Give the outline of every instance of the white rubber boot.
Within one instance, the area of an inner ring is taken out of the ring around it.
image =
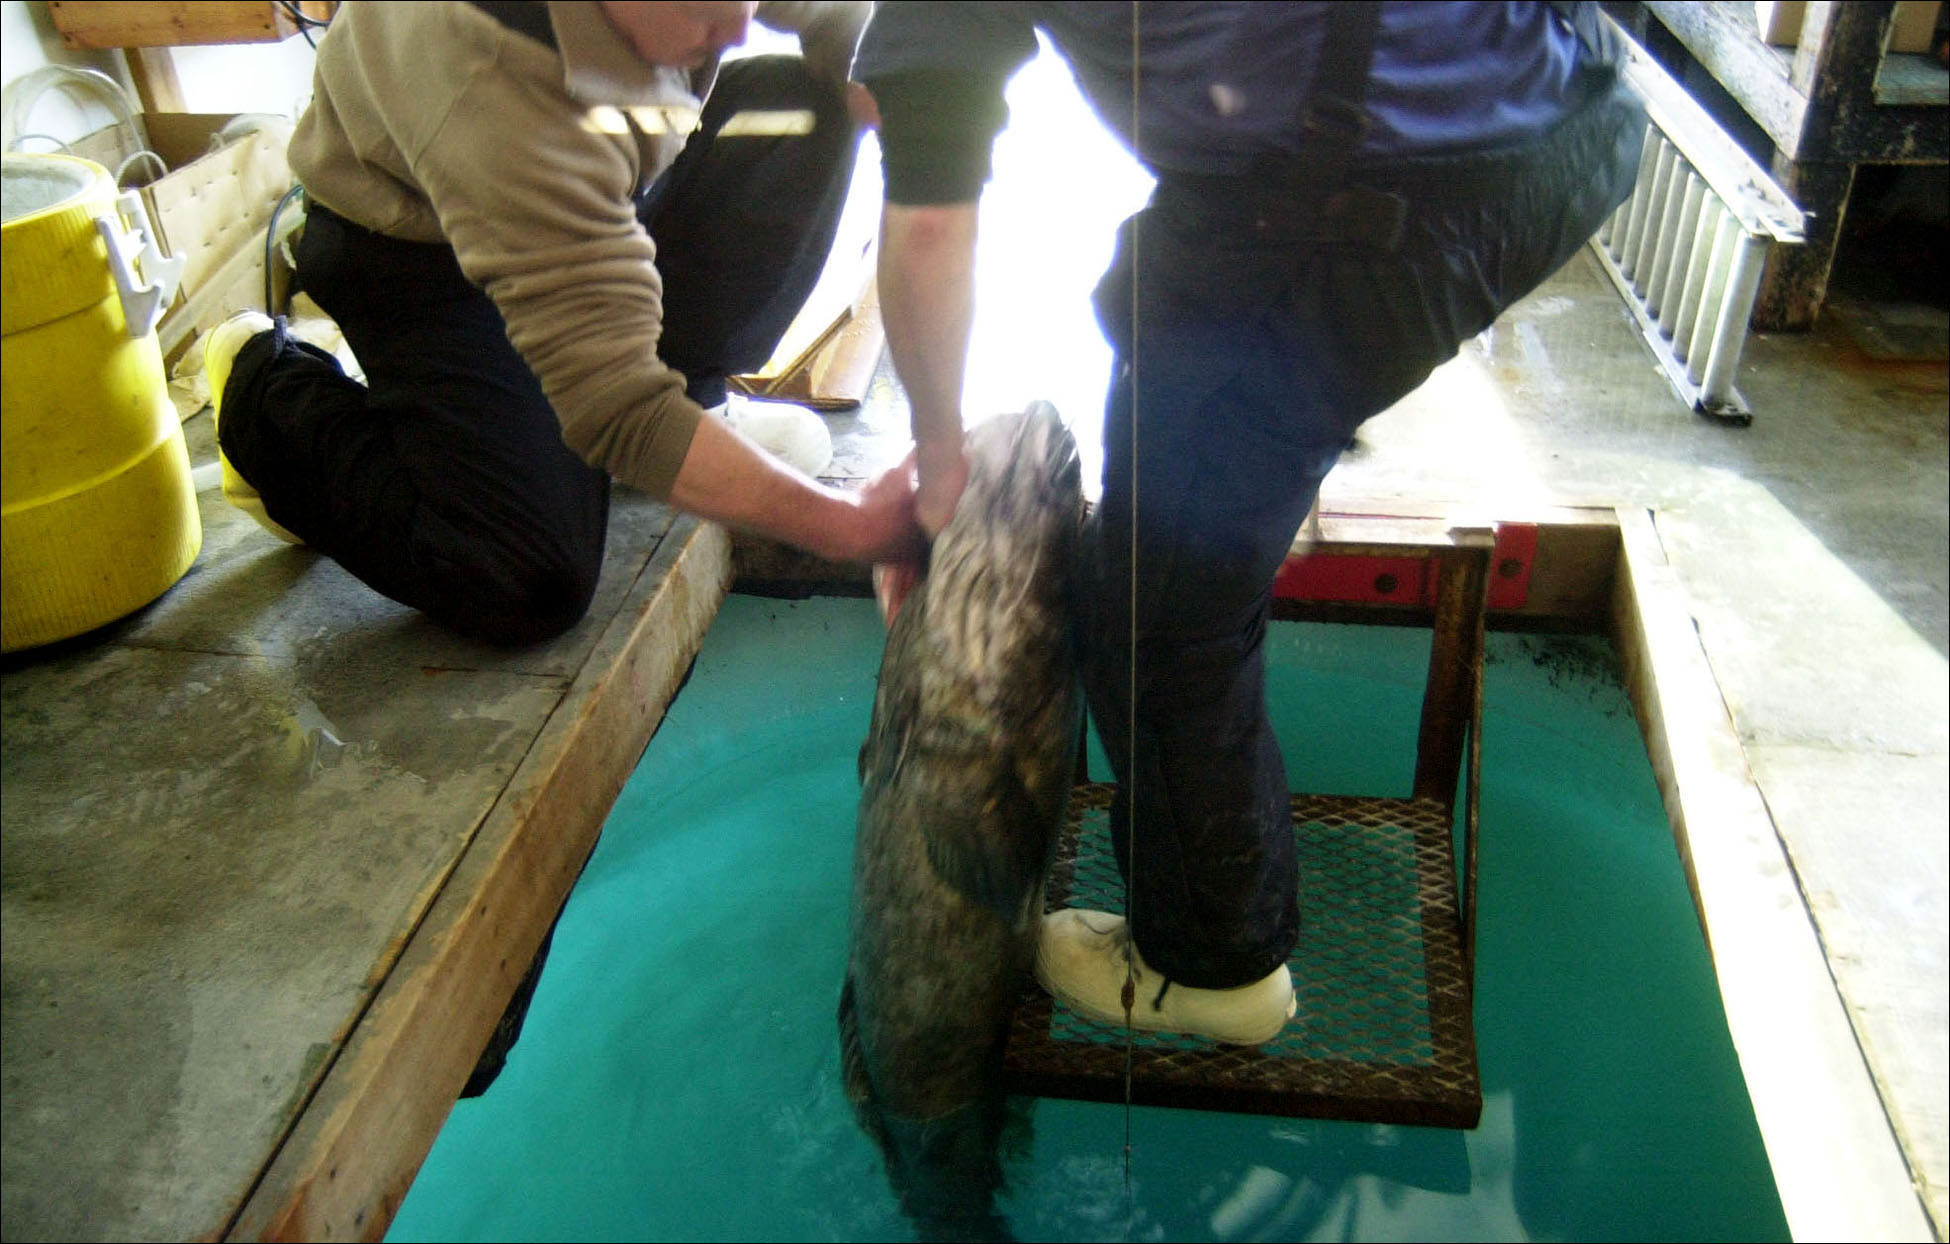
[[[708,414],[723,419],[729,427],[806,475],[817,476],[827,469],[832,460],[831,436],[824,420],[809,408],[789,403],[754,399],[736,393],[728,395],[726,405],[706,409]]]
[[[1290,972],[1284,964],[1263,979],[1239,988],[1216,990],[1195,988],[1168,981],[1144,963],[1132,944],[1124,917],[1096,911],[1065,909],[1046,914],[1038,949],[1037,978],[1053,997],[1092,1020],[1120,1028],[1127,1022],[1122,997],[1128,971],[1135,984],[1135,1001],[1128,1021],[1136,1029],[1182,1033],[1234,1045],[1257,1045],[1275,1038],[1297,1009]]]
[[[222,396],[237,355],[246,344],[260,334],[272,331],[274,324],[268,316],[254,312],[243,312],[229,318],[209,333],[204,342],[204,370],[210,386],[210,399],[214,432],[220,418]],[[223,454],[220,439],[218,445],[222,492],[227,502],[250,516],[271,533],[292,544],[303,544],[302,540],[269,517],[258,491],[235,470]]]

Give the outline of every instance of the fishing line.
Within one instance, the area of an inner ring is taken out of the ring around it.
[[[1123,1178],[1127,1210],[1125,1239],[1129,1241],[1136,1214],[1132,1174],[1132,1092],[1134,1053],[1135,959],[1135,924],[1137,856],[1136,839],[1138,757],[1137,753],[1138,553],[1138,455],[1139,261],[1140,211],[1131,216],[1130,260],[1131,312],[1129,359],[1130,411],[1130,497],[1128,606],[1129,610],[1126,766],[1127,841],[1125,978],[1121,999],[1125,1013]],[[1131,140],[1133,155],[1142,163],[1139,101],[1141,0],[1131,0]]]

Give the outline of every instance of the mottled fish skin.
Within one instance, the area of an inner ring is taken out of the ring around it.
[[[862,790],[853,878],[851,942],[839,1018],[848,1092],[864,1128],[882,1148],[890,1181],[923,1238],[1008,1238],[993,1201],[1002,1180],[997,1148],[1005,1111],[999,1072],[1011,1012],[1032,967],[1050,855],[1067,803],[1082,711],[1069,630],[1068,590],[1083,505],[1076,445],[1052,407],[1041,404],[976,425],[966,437],[971,476],[952,520],[934,543],[928,570],[896,616],[885,650],[870,730],[860,756]]]

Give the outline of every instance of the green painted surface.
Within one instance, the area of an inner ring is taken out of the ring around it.
[[[522,1039],[488,1095],[458,1104],[393,1225],[388,1239],[911,1239],[842,1094],[834,1012],[843,966],[858,745],[866,730],[882,633],[869,601],[775,601],[733,596],[712,628],[694,672],[616,806],[565,912]],[[1597,640],[1491,635],[1487,678],[1477,1020],[1486,1103],[1482,1125],[1471,1133],[1151,1109],[1132,1112],[1127,1189],[1122,1108],[1046,1099],[1006,1163],[1013,1186],[1001,1207],[1023,1239],[1787,1239],[1787,1233],[1725,1028],[1705,951],[1643,747],[1604,645]],[[1416,630],[1279,624],[1269,642],[1269,675],[1294,785],[1326,793],[1406,794],[1428,637]]]

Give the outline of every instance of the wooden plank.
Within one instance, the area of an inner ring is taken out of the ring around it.
[[[1614,512],[1593,508],[1582,511],[1567,509],[1553,512],[1548,519],[1525,519],[1538,522],[1538,543],[1532,566],[1529,588],[1524,604],[1516,609],[1491,611],[1494,619],[1531,618],[1570,623],[1598,621],[1608,616],[1617,562],[1617,532]]]
[[[158,47],[280,41],[297,32],[298,25],[280,5],[262,0],[48,0],[48,12],[65,46],[74,49],[151,48]],[[328,21],[338,5],[327,0],[304,0],[299,9],[309,18]]]
[[[1608,507],[1530,505],[1497,512],[1498,520],[1537,524],[1538,540],[1527,598],[1521,607],[1491,610],[1491,618],[1502,625],[1598,627],[1610,616],[1613,577],[1618,566],[1616,513]],[[1451,545],[1445,516],[1388,512],[1417,509],[1417,504],[1400,499],[1336,500],[1336,509],[1319,516],[1318,536],[1303,532],[1292,547],[1295,553],[1371,558],[1428,557]],[[739,590],[765,595],[872,594],[867,566],[831,562],[763,538],[741,533],[733,540]],[[1370,615],[1403,611],[1401,605],[1346,605],[1348,611]],[[1418,605],[1413,610],[1425,623],[1429,610]]]
[[[1892,104],[1862,98],[1837,105],[1835,122],[1830,128],[1826,157],[1833,161],[1850,161],[1858,163],[1942,163],[1950,158],[1950,118],[1941,102]]]
[[[853,236],[837,236],[820,275],[802,307],[782,335],[771,356],[757,371],[738,377],[753,392],[768,392],[775,383],[808,367],[814,356],[852,316],[854,307],[873,280],[877,251],[876,236],[871,233]]]
[[[1470,706],[1480,661],[1488,559],[1494,536],[1488,528],[1458,531],[1455,546],[1436,553],[1439,570],[1431,656],[1419,726],[1413,796],[1453,807],[1463,756],[1465,736],[1472,717]]]
[[[484,1045],[577,877],[611,805],[681,681],[729,584],[729,538],[721,527],[680,517],[638,581],[637,597],[618,614],[479,831],[227,1234],[228,1239],[381,1239]]]
[[[1804,23],[1795,40],[1790,57],[1789,80],[1794,89],[1806,96],[1812,96],[1816,92],[1818,72],[1829,55],[1829,35],[1832,19],[1835,15],[1836,5],[1828,0],[1804,5]]]
[[[1761,41],[1752,5],[1690,0],[1648,0],[1646,8],[1685,48],[1697,61],[1722,85],[1780,149],[1797,149],[1809,106],[1808,95],[1790,80],[1791,58]]]
[[[1837,989],[1802,893],[1746,760],[1674,570],[1666,559],[1650,512],[1622,508],[1618,513],[1621,563],[1613,612],[1615,642],[1708,944],[1733,1041],[1791,1232],[1797,1240],[1925,1240],[1932,1232]]]
[[[876,280],[870,276],[852,309],[852,314],[828,344],[811,362],[808,399],[815,409],[855,407],[863,401],[885,350],[885,337]]]
[[[1929,152],[1943,147],[1941,112],[1928,109],[1878,108],[1875,87],[1895,8],[1893,0],[1851,0],[1847,3],[1812,3],[1792,56],[1762,43],[1749,5],[1719,0],[1707,4],[1683,0],[1651,0],[1647,7],[1766,133],[1779,154],[1791,161],[1854,162],[1931,159]]]
[[[804,404],[816,410],[849,410],[861,404],[884,350],[885,336],[879,305],[873,248],[870,244],[852,275],[854,281],[852,302],[838,305],[820,301],[818,289],[801,310],[765,368],[759,372],[729,377],[728,381],[736,390],[755,396]]]

